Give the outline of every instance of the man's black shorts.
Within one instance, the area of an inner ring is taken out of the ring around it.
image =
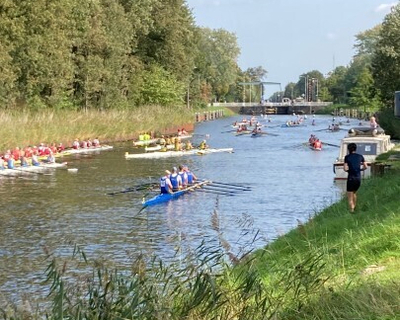
[[[348,177],[347,182],[347,192],[356,192],[359,188],[361,184],[361,179],[356,177]]]

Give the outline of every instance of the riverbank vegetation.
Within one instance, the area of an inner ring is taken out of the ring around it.
[[[179,108],[155,106],[138,107],[134,110],[109,110],[105,111],[95,110],[88,110],[84,112],[73,110],[44,110],[40,112],[26,110],[24,111],[0,110],[0,134],[2,138],[0,142],[0,150],[43,143],[62,142],[66,146],[71,146],[74,139],[85,140],[89,138],[93,139],[97,137],[102,143],[113,141],[123,141],[131,139],[137,139],[139,133],[144,132],[164,133],[173,128],[179,128],[184,124],[192,124],[194,120],[194,112],[183,107]]]
[[[248,319],[397,319],[400,315],[399,297],[400,293],[400,209],[398,205],[398,195],[400,191],[400,169],[397,165],[387,176],[364,180],[358,195],[358,206],[354,214],[349,214],[346,198],[310,217],[308,221],[300,222],[296,228],[252,254],[234,255],[219,229],[219,213],[217,208],[210,215],[211,224],[216,233],[215,238],[201,244],[196,250],[190,251],[177,248],[177,254],[186,257],[174,263],[163,263],[160,259],[139,254],[133,257],[130,270],[113,270],[107,261],[91,261],[79,248],[75,247],[72,259],[63,260],[48,251],[47,284],[51,291],[47,306],[36,309],[32,302],[28,310],[10,305],[2,310],[5,319],[28,317],[40,318],[45,312],[49,319],[73,318],[77,319]],[[392,151],[398,155],[400,151]]]

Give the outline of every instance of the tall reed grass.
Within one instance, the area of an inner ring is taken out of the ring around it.
[[[81,140],[96,137],[103,141],[109,141],[136,139],[140,132],[162,132],[172,127],[195,122],[193,111],[181,107],[169,108],[157,106],[147,106],[131,110],[110,110],[104,111],[90,110],[86,112],[80,111],[52,110],[44,110],[39,112],[25,111],[14,111],[0,110],[0,117],[0,150],[31,145],[35,145],[41,143],[62,142],[69,146],[76,137]]]

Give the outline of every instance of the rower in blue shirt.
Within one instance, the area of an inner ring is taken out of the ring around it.
[[[161,194],[165,194],[172,193],[173,186],[172,185],[169,177],[170,177],[171,172],[168,170],[166,170],[165,173],[166,173],[160,180],[160,190]]]

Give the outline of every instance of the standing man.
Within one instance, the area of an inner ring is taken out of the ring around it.
[[[348,172],[347,185],[347,192],[349,208],[351,213],[353,213],[356,207],[357,197],[356,193],[361,185],[361,171],[367,170],[367,165],[364,158],[361,154],[356,153],[357,147],[355,143],[350,143],[348,146],[348,150],[349,154],[345,156],[344,163],[344,171]]]

